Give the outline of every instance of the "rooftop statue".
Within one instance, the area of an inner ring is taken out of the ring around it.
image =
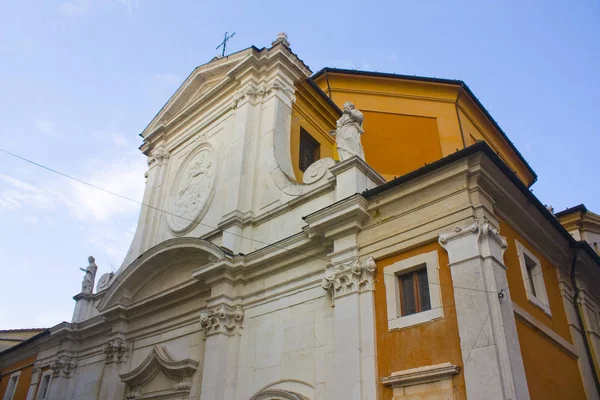
[[[343,109],[343,114],[339,120],[337,120],[337,129],[329,132],[336,137],[336,145],[340,160],[343,161],[354,156],[357,156],[364,160],[365,158],[364,151],[361,142],[361,136],[364,132],[363,126],[364,115],[350,102],[345,102]]]
[[[96,273],[98,268],[95,262],[95,258],[89,255],[88,260],[89,264],[87,268],[80,268],[80,270],[84,271],[85,275],[82,282],[82,293],[87,294],[92,294],[95,280]]]

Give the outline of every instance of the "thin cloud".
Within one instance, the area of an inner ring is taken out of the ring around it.
[[[0,210],[14,211],[26,206],[32,207],[36,209],[51,210],[55,209],[56,203],[49,191],[29,184],[22,181],[6,175],[0,175],[0,181],[6,185],[0,192]]]
[[[91,4],[89,0],[70,0],[72,1],[67,1],[61,4],[59,7],[60,12],[63,14],[71,17],[72,16],[87,14],[91,8]]]
[[[49,136],[54,136],[55,134],[54,126],[52,122],[45,120],[40,120],[36,121],[36,128],[42,133]]]

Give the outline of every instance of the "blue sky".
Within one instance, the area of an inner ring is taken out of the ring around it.
[[[232,52],[253,45],[267,47],[280,31],[287,32],[293,49],[315,72],[325,66],[463,79],[472,89],[540,176],[532,190],[544,204],[552,204],[557,211],[584,202],[590,209],[600,213],[597,160],[600,138],[597,120],[600,83],[600,2],[591,0],[571,2],[537,1],[402,1],[376,2],[186,1],[105,0],[25,1],[4,2],[0,16],[0,97],[0,147],[125,196],[142,200],[146,162],[137,148],[141,143],[139,134],[193,68],[210,60],[225,31],[236,32],[228,47]],[[0,153],[0,329],[27,327],[49,327],[71,318],[74,302],[71,297],[79,292],[87,255],[94,255],[100,268],[97,276],[119,267],[136,227],[139,206],[73,182]]]

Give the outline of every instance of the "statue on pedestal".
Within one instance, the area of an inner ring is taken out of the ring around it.
[[[89,264],[87,268],[80,268],[80,270],[84,271],[85,275],[82,282],[82,293],[87,294],[92,294],[95,281],[95,278],[98,267],[97,268],[94,257],[90,256],[89,255],[88,260]]]
[[[354,104],[350,102],[346,102],[344,105],[342,117],[337,122],[337,129],[329,132],[336,137],[336,144],[340,160],[343,161],[352,157],[357,156],[364,160],[365,158],[364,151],[361,142],[361,136],[364,132],[363,125],[364,116],[360,111],[355,108]]]

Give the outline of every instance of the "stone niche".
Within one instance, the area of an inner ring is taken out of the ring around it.
[[[192,385],[191,378],[199,366],[199,362],[188,358],[181,360],[173,360],[165,350],[159,346],[154,346],[149,355],[136,367],[127,373],[119,375],[121,379],[127,386],[126,399],[159,399],[163,400],[176,399],[188,399]]]

